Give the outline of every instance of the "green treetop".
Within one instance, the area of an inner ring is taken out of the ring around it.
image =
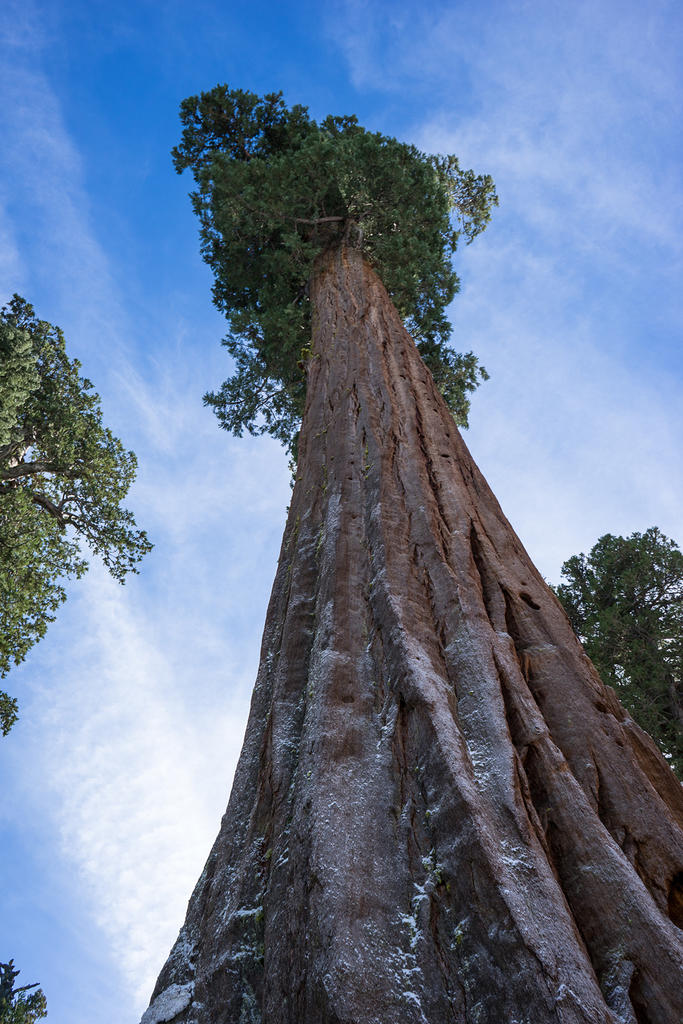
[[[329,117],[317,124],[302,105],[286,108],[280,92],[263,96],[219,86],[182,102],[183,141],[172,151],[177,172],[192,168],[197,187],[191,198],[201,223],[201,250],[215,277],[214,301],[228,319],[231,331],[224,343],[235,360],[235,373],[217,392],[206,396],[223,426],[237,434],[269,432],[290,446],[294,443],[303,409],[305,382],[300,366],[311,340],[308,283],[316,258],[326,246],[348,234],[350,225],[405,321],[459,424],[467,425],[469,395],[487,375],[472,353],[458,354],[447,346],[451,328],[444,312],[460,286],[450,258],[463,234],[468,243],[485,227],[497,198],[491,177],[460,169],[456,157],[426,155],[413,146],[361,128],[355,117]]]
[[[89,381],[79,375],[80,362],[68,359],[61,330],[36,318],[32,307],[17,295],[0,312],[0,677],[22,661],[30,647],[42,637],[65,595],[62,579],[83,574],[88,566],[78,541],[83,541],[102,558],[112,576],[121,582],[151,546],[144,531],[137,531],[132,513],[120,506],[135,476],[136,459],[103,424],[98,396]],[[7,734],[17,716],[17,700],[0,691],[0,729]]]
[[[47,1005],[45,995],[37,983],[23,986],[15,987],[15,980],[20,972],[14,968],[13,959],[5,964],[0,964],[0,1024],[34,1024],[37,1020],[47,1017]]]
[[[683,780],[683,554],[675,543],[653,526],[642,534],[637,532],[626,538],[608,534],[600,538],[589,553],[572,556],[562,566],[563,583],[555,589],[575,630],[604,682],[616,689],[621,700],[641,727],[655,739],[679,776]]]

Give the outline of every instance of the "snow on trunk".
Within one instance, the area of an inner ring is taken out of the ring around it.
[[[187,919],[154,991],[149,1018],[186,1024],[614,1024],[679,1024],[682,1002],[683,801],[681,788],[649,738],[634,724],[587,660],[560,606],[531,562],[470,455],[382,284],[356,249],[342,246],[321,257],[312,285],[314,333],[297,477],[265,628],[262,653],[244,744],[222,828],[189,904]]]

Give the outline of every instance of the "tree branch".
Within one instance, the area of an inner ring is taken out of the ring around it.
[[[51,499],[37,491],[30,490],[28,492],[32,501],[43,508],[59,522],[63,525],[68,525],[73,523],[73,517],[69,514],[62,511],[61,507],[55,504]]]
[[[314,219],[300,218],[294,218],[294,223],[296,224],[300,223],[314,225],[322,223],[337,222],[341,222],[347,219],[345,216],[328,216]]]
[[[35,475],[41,473],[59,473],[61,469],[57,466],[48,462],[40,461],[20,463],[16,465],[0,470],[0,480],[5,481],[14,480],[22,477]]]

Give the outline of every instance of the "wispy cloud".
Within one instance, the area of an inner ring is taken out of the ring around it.
[[[339,0],[328,15],[330,34],[345,56],[356,86],[403,97],[413,89],[409,110],[417,111],[412,138],[428,149],[456,144],[460,155],[494,174],[508,201],[516,202],[522,189],[528,218],[551,217],[548,227],[556,225],[564,212],[557,195],[567,194],[582,212],[600,216],[599,238],[609,222],[653,235],[654,240],[680,244],[681,194],[676,162],[667,167],[652,159],[654,141],[660,154],[683,106],[683,80],[679,58],[683,19],[671,3],[617,3],[560,5],[529,2],[513,4],[438,3],[427,8],[410,0],[398,5],[366,0]],[[588,215],[573,224],[586,240],[596,228]]]
[[[0,196],[0,280],[13,282],[13,288],[17,290],[22,288],[25,274],[12,225],[6,213],[5,205]],[[4,303],[10,296],[9,293],[0,297],[0,303]]]
[[[110,942],[112,964],[117,963],[140,1009],[149,997],[154,978],[182,920],[185,903],[210,848],[224,804],[240,744],[251,659],[240,665],[238,652],[222,652],[220,638],[208,628],[197,634],[191,617],[175,623],[175,643],[167,623],[159,622],[141,600],[133,601],[95,568],[73,599],[70,621],[77,615],[81,636],[70,636],[68,665],[62,663],[62,650],[32,713],[40,715],[42,741],[50,737],[33,771],[50,781],[52,815],[62,837],[62,855],[74,865],[90,896],[94,915]]]
[[[39,18],[35,3],[31,0],[6,0],[0,14],[0,42],[5,52],[16,51],[23,51],[34,54],[40,50],[44,41],[44,29],[46,17]]]
[[[50,21],[49,13],[30,4],[25,8],[11,3],[0,17],[0,33],[11,36],[0,63],[0,129],[3,141],[0,157],[0,169],[4,183],[5,214],[15,243],[23,258],[14,261],[3,281],[3,289],[29,291],[28,300],[43,299],[38,314],[53,321],[57,310],[69,309],[71,351],[82,355],[90,338],[98,341],[89,355],[99,370],[104,361],[101,354],[121,351],[126,336],[124,312],[106,256],[96,236],[85,186],[83,162],[67,131],[60,103],[40,65],[44,25]]]
[[[683,432],[679,381],[672,381],[655,366],[641,365],[640,373],[618,352],[604,351],[602,342],[611,325],[593,314],[586,319],[558,306],[552,280],[539,272],[517,292],[514,287],[500,287],[506,270],[498,265],[493,243],[472,258],[468,273],[482,284],[464,290],[458,315],[458,339],[469,338],[495,375],[477,397],[472,427],[466,439],[504,508],[543,573],[557,583],[561,562],[579,550],[587,550],[603,532],[627,534],[656,523],[672,537],[683,539],[680,511],[683,495],[679,463],[679,439]],[[487,297],[483,287],[486,281],[492,289]]]

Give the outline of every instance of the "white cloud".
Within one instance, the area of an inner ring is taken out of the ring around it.
[[[21,290],[25,272],[20,255],[13,227],[7,215],[4,204],[0,202],[0,280],[14,282],[13,287],[15,291]],[[10,297],[10,292],[0,296],[0,305],[4,304]]]
[[[469,164],[492,172],[507,201],[520,205],[523,192],[528,217],[549,217],[554,227],[566,212],[560,200],[565,194],[582,215],[573,222],[576,231],[591,234],[591,215],[600,217],[600,239],[615,214],[621,225],[680,248],[681,193],[676,161],[666,170],[653,157],[653,141],[661,149],[664,137],[675,129],[683,104],[683,83],[678,52],[683,23],[670,4],[605,3],[492,5],[488,13],[475,3],[439,4],[426,8],[411,1],[398,6],[359,0],[344,0],[333,7],[328,31],[345,55],[356,86],[404,96],[414,90],[409,109],[417,112],[411,139],[428,150],[455,151]]]
[[[5,183],[4,198],[7,228],[22,256],[14,259],[2,284],[7,294],[19,289],[36,306],[38,315],[54,321],[56,311],[69,310],[69,352],[80,355],[87,352],[100,375],[109,360],[125,350],[126,316],[106,257],[93,225],[81,158],[67,131],[60,103],[41,67],[40,50],[51,20],[49,13],[30,4],[24,9],[12,3],[0,16],[0,31],[13,37],[0,62],[0,127],[3,143],[0,153],[0,170]]]
[[[37,52],[42,46],[44,39],[45,16],[39,18],[33,0],[5,0],[0,15],[0,43],[6,51],[17,50],[27,51],[33,54]]]
[[[215,657],[218,644],[208,645],[209,657],[196,649],[196,639],[185,632],[186,623],[177,623],[173,647],[163,648],[164,630],[144,603],[136,605],[96,568],[79,588],[71,618],[78,613],[82,635],[71,647],[68,664],[59,666],[60,684],[47,686],[41,696],[41,740],[49,736],[35,773],[51,780],[53,814],[62,836],[64,857],[73,862],[90,894],[94,915],[111,942],[112,960],[119,964],[140,1008],[145,1005],[162,961],[182,920],[185,904],[213,841],[241,741],[247,681],[228,655],[222,673]],[[221,681],[226,689],[215,706],[208,707],[207,695],[217,695]],[[191,694],[199,691],[199,706],[192,706]],[[207,686],[207,671],[213,675],[213,686]]]
[[[458,312],[460,341],[465,333],[495,375],[476,398],[472,426],[466,439],[504,509],[542,572],[557,583],[561,562],[580,549],[587,550],[603,532],[627,534],[657,523],[670,537],[683,538],[680,511],[683,501],[677,440],[683,432],[679,386],[652,367],[638,374],[616,354],[601,350],[601,322],[569,317],[560,304],[543,301],[543,274],[519,291],[497,287],[496,257],[490,247],[473,256],[468,273],[477,284],[465,289]],[[482,278],[492,286],[487,295]],[[490,294],[503,297],[492,304]]]

